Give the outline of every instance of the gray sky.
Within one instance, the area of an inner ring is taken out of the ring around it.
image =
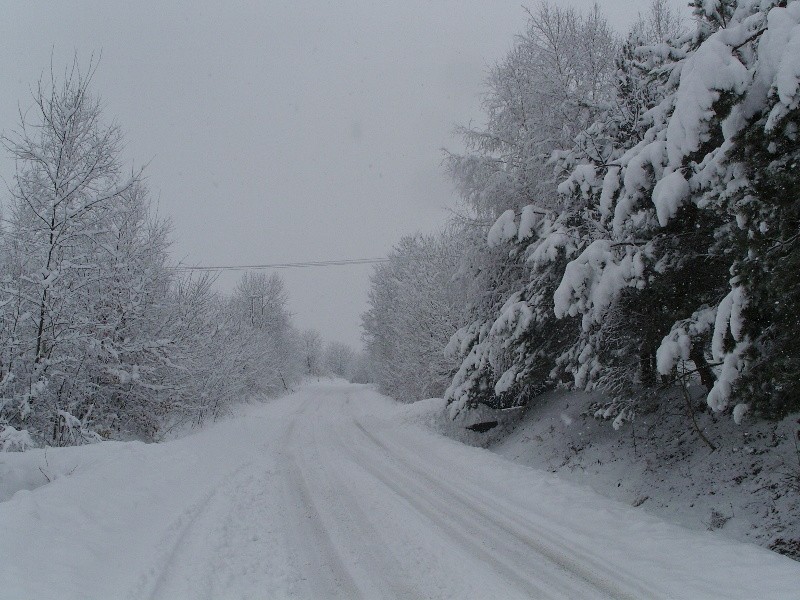
[[[29,107],[29,89],[53,58],[56,67],[67,66],[75,52],[84,64],[93,52],[103,51],[94,89],[104,98],[107,118],[116,118],[126,133],[126,158],[150,163],[146,172],[161,213],[174,220],[175,257],[191,264],[247,264],[384,256],[401,235],[441,227],[456,199],[441,166],[441,147],[458,147],[451,133],[455,123],[481,122],[480,96],[487,66],[502,57],[524,25],[523,0],[416,0],[378,1],[264,0],[254,2],[63,0],[57,2],[1,0],[0,130],[16,126],[18,106]],[[360,344],[359,316],[366,306],[370,266],[349,266],[282,271],[298,325],[318,329],[326,339]],[[600,0],[599,5],[618,29],[626,29],[648,0]],[[557,3],[590,8],[590,0],[562,0]],[[221,288],[231,288],[239,274],[222,276]],[[7,179],[11,170],[7,158],[0,159],[0,172]]]

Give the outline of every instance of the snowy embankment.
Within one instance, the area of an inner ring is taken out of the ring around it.
[[[693,530],[712,530],[730,538],[759,544],[800,560],[800,451],[795,441],[799,431],[797,414],[778,422],[754,422],[744,418],[739,425],[728,417],[717,417],[707,412],[694,415],[716,448],[712,453],[697,435],[679,398],[664,398],[658,411],[640,416],[636,422],[615,430],[608,421],[594,417],[604,398],[597,394],[557,391],[541,395],[533,406],[521,413],[483,410],[453,423],[446,415],[443,399],[432,399],[410,405],[406,410],[411,420],[462,442],[485,447],[513,461],[557,474],[562,478],[584,485],[603,495]],[[466,423],[499,420],[499,427],[483,435],[465,429]]]
[[[0,579],[3,598],[71,599],[148,598],[558,598],[784,598],[796,595],[800,564],[760,548],[676,527],[560,478],[426,431],[413,422],[428,419],[437,402],[401,407],[364,386],[329,381],[305,386],[293,395],[258,406],[243,407],[236,416],[180,440],[154,445],[104,443],[84,450],[48,450],[48,462],[63,475],[31,491],[21,491],[0,505]]]

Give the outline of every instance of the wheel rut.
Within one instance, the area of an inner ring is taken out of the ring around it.
[[[622,587],[615,582],[621,575],[609,573],[591,557],[565,546],[539,526],[523,522],[511,515],[503,514],[503,519],[494,516],[499,507],[488,503],[465,491],[456,489],[441,478],[436,478],[403,456],[365,428],[359,421],[354,420],[354,425],[361,435],[382,453],[388,461],[393,462],[400,468],[392,472],[422,494],[428,497],[428,490],[437,490],[445,500],[448,507],[469,516],[465,523],[482,522],[488,526],[482,531],[500,547],[504,546],[502,538],[516,541],[513,545],[527,547],[530,553],[529,557],[521,557],[517,551],[510,552],[509,557],[515,557],[514,563],[530,564],[532,556],[538,556],[541,568],[542,562],[549,563],[549,574],[538,568],[536,575],[538,580],[548,579],[552,584],[570,589],[579,581],[580,592],[583,597],[590,590],[594,597],[633,599],[657,597],[652,591],[643,588],[626,577]],[[386,469],[374,470],[371,472],[404,496],[408,494],[393,482],[387,482]],[[403,475],[403,470],[410,472],[413,478]],[[570,555],[578,557],[581,562],[571,559]],[[419,485],[419,479],[426,481],[424,486]],[[447,515],[450,519],[462,520],[451,515]],[[364,460],[362,455],[357,460]]]

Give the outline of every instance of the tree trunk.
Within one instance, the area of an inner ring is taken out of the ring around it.
[[[642,342],[639,351],[639,366],[641,381],[642,385],[646,387],[654,387],[657,382],[657,371],[655,368],[655,352],[653,345],[650,341],[650,336]]]
[[[702,344],[698,343],[693,343],[691,346],[689,358],[694,363],[701,380],[701,382],[706,389],[710,392],[715,383],[716,379],[712,370],[705,357]]]

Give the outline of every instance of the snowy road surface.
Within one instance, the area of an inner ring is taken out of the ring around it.
[[[800,564],[765,550],[674,527],[541,472],[510,463],[486,451],[464,446],[413,426],[401,419],[404,411],[364,386],[322,381],[281,400],[243,409],[238,416],[181,440],[158,445],[104,443],[91,449],[96,458],[82,464],[77,452],[75,472],[33,491],[21,491],[0,507],[0,598],[8,599],[399,598],[690,598],[800,598]]]

